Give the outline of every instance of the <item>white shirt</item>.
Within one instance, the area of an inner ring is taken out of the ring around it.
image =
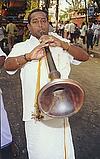
[[[65,25],[65,31],[70,32],[70,24],[69,23]]]
[[[100,35],[100,25],[98,23],[96,26],[95,24],[94,31],[94,35]]]
[[[74,33],[75,29],[75,24],[74,23],[70,23],[69,25],[70,33]]]
[[[81,36],[85,36],[86,35],[87,27],[88,26],[84,25],[83,26],[81,30]]]
[[[7,145],[12,142],[12,137],[9,124],[6,111],[5,112],[4,105],[2,96],[2,92],[0,88],[0,115],[1,113],[0,121],[1,125],[0,123],[1,131],[1,138],[0,136],[1,140],[1,146],[0,144],[1,148],[2,148],[6,146]]]
[[[21,69],[21,75],[20,73],[22,84],[23,104],[23,120],[26,121],[31,120],[32,114],[32,113],[34,110],[34,105],[36,89],[37,75],[38,60],[33,60],[33,61],[26,63]],[[79,63],[75,60],[72,59],[74,58],[70,55],[60,47],[50,47],[51,52],[55,62],[57,69],[61,74],[61,78],[66,79],[68,78],[70,71],[70,63],[73,63],[73,60],[76,64]],[[11,52],[8,56],[9,57],[14,57],[18,56],[23,55],[30,52],[40,43],[38,39],[35,37],[31,36],[30,39],[29,39],[24,42],[19,43],[14,46]],[[43,60],[42,58],[41,71],[41,78],[40,84],[41,82],[41,88],[50,81],[48,77],[48,74],[49,72],[46,58],[44,58]],[[54,33],[49,33],[65,41],[69,41],[67,39],[63,39],[63,38]],[[9,74],[12,74],[16,72],[17,71],[8,71]]]
[[[0,48],[0,56],[6,56],[6,55],[2,50],[0,46]]]

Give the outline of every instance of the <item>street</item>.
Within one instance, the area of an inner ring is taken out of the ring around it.
[[[71,125],[74,144],[76,156],[76,159],[100,159],[100,58],[91,58],[86,62],[82,63],[78,66],[72,65],[72,71],[70,77],[71,79],[79,81],[83,87],[85,91],[85,99],[84,104],[80,111],[76,114],[74,116],[70,117],[70,125]],[[6,110],[7,110],[11,128],[14,142],[17,144],[19,150],[17,156],[13,159],[28,159],[27,155],[26,146],[26,142],[24,132],[24,122],[22,122],[22,99],[20,82],[19,77],[19,73],[18,71],[15,75],[11,76],[6,73],[4,69],[1,70],[0,79],[0,87],[2,88],[3,92],[4,101]]]
[[[70,118],[71,120],[71,124],[73,135],[76,152],[76,159],[100,159],[100,153],[99,148],[100,142],[99,137],[100,139],[100,121],[99,123],[100,117],[100,58],[98,59],[94,58],[82,64],[79,66],[74,66],[73,69],[72,73],[71,78],[80,82],[82,85],[85,91],[85,101],[81,111],[74,116]]]

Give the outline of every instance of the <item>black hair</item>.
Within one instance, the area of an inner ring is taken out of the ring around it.
[[[48,21],[48,12],[44,10],[42,10],[38,8],[33,10],[29,13],[28,18],[28,22],[30,25],[31,17],[32,13],[38,12],[42,12],[46,14],[46,16]]]

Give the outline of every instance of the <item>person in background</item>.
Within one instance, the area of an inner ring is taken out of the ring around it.
[[[6,109],[5,111],[4,104],[3,100],[2,91],[0,87],[0,115],[1,113],[0,120],[0,125],[1,129],[0,130],[1,130],[0,137],[1,135],[0,140],[1,141],[0,143],[1,155],[0,153],[1,159],[13,159],[12,148],[12,136],[10,128],[8,119]],[[1,69],[4,63],[6,56],[6,55],[2,50],[0,47],[0,69]]]
[[[12,22],[12,20],[10,20],[10,21],[7,25],[6,27],[6,31],[8,35],[8,46],[10,52],[15,42],[15,36],[17,32],[17,29],[16,24]]]
[[[90,46],[92,50],[93,48],[93,42],[94,32],[92,28],[91,29],[92,25],[93,24],[90,24],[88,29],[87,30],[87,52],[89,53]]]
[[[23,37],[24,31],[23,26],[19,25],[18,28],[17,35],[18,33],[17,38],[17,42],[22,42],[23,41]]]
[[[68,118],[63,119],[63,118],[57,119],[59,118],[51,118],[45,115],[41,116],[42,115],[36,116],[37,98],[37,89],[40,89],[50,81],[48,73],[49,69],[47,64],[47,60],[45,51],[45,47],[49,47],[57,68],[61,74],[61,79],[68,79],[70,72],[70,63],[78,64],[82,61],[86,61],[89,59],[89,55],[81,48],[72,44],[70,44],[68,40],[63,38],[55,33],[48,32],[49,30],[48,14],[44,10],[36,9],[31,11],[28,17],[28,28],[31,33],[30,38],[25,41],[21,43],[17,43],[13,48],[6,60],[4,66],[8,73],[13,74],[19,69],[21,70],[20,74],[22,84],[23,106],[23,121],[25,121],[25,130],[27,143],[27,147],[29,159],[52,159],[50,158],[57,159],[63,159],[65,154],[68,159],[75,159],[74,149],[72,139],[71,131],[69,123]],[[64,129],[66,129],[65,138],[64,137]],[[66,126],[64,126],[64,121],[66,122]]]
[[[69,25],[70,27],[69,21],[67,21],[64,28],[64,38],[67,38],[67,40],[69,35],[70,29]]]
[[[74,35],[75,29],[75,25],[71,20],[69,26],[69,30],[70,42],[73,43],[74,41]]]
[[[63,21],[61,21],[59,27],[59,35],[63,37],[64,37],[64,26],[65,26]]]
[[[54,30],[51,20],[49,23],[49,32],[54,32]]]
[[[97,46],[99,45],[100,33],[100,22],[96,21],[95,24],[92,25],[91,29],[94,31],[93,44]]]
[[[81,28],[81,35],[80,35],[82,39],[84,45],[85,43],[86,45],[86,38],[87,28],[87,24],[86,26],[85,22],[83,22]]]
[[[4,28],[1,24],[0,22],[0,46],[3,50],[3,43],[4,41],[3,42],[4,36]]]
[[[27,40],[30,36],[30,32],[25,24],[24,28],[23,39],[23,41]]]
[[[76,44],[78,44],[80,35],[81,33],[80,34],[80,29],[76,23],[75,25],[74,38],[75,45]]]

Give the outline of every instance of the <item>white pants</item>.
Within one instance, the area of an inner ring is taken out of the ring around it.
[[[70,127],[67,118],[66,121],[66,128],[64,128],[64,119],[53,119],[45,121],[39,121],[35,122],[34,119],[31,121],[26,121],[25,123],[25,127],[27,143],[27,147],[29,158],[30,159],[75,159],[74,152],[74,150],[72,140]],[[65,146],[66,148],[66,158],[64,157],[65,155]]]

